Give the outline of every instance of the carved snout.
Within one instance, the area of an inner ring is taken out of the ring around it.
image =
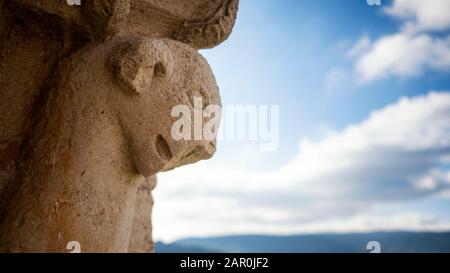
[[[176,155],[170,157],[170,160],[164,165],[163,171],[167,171],[182,166],[195,163],[199,161],[209,159],[213,156],[216,151],[216,141],[203,141],[198,143],[184,147],[181,151],[177,151]]]
[[[144,93],[151,85],[152,81],[156,78],[168,78],[171,76],[173,69],[173,58],[170,50],[162,41],[155,39],[147,39],[143,38],[126,42],[126,43],[122,45],[112,54],[111,61],[111,65],[115,74],[119,85],[122,89],[130,94],[137,94]]]
[[[143,175],[147,176],[152,175],[157,168],[160,171],[167,171],[186,165],[195,163],[202,160],[210,159],[216,151],[216,141],[195,141],[184,143],[180,143],[165,137],[162,135],[157,135],[154,140],[153,147],[158,160],[155,159],[150,162],[153,164],[143,164],[138,168]]]
[[[208,159],[212,157],[216,151],[216,141],[205,141],[199,144],[193,146],[193,148],[185,149],[185,151],[178,153],[181,155],[173,155],[170,146],[166,140],[162,135],[158,135],[155,144],[155,148],[157,152],[159,157],[166,162],[175,161],[167,165],[174,165],[179,166],[187,164],[194,163],[200,160]]]

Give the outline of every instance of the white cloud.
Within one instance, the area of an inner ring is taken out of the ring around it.
[[[366,35],[364,35],[358,40],[348,52],[347,55],[347,57],[352,58],[359,56],[365,52],[370,49],[371,45],[371,41],[369,37]]]
[[[444,30],[450,27],[450,1],[446,0],[395,0],[392,6],[385,9],[386,13],[392,16],[406,21],[406,28],[416,31],[435,30]]]
[[[450,36],[445,39],[434,38],[426,34],[416,35],[402,32],[396,34],[383,37],[372,44],[369,50],[359,56],[355,65],[358,81],[365,83],[382,78],[393,76],[416,76],[421,75],[426,69],[442,71],[450,71]]]
[[[439,191],[443,190],[443,194],[445,194],[446,190],[449,188],[450,184],[450,172],[445,172],[436,169],[432,170],[427,174],[419,178],[412,180],[419,189],[438,191]]]
[[[450,36],[441,37],[436,35],[431,31],[447,31],[450,27],[450,1],[446,0],[395,0],[391,6],[385,9],[387,14],[401,20],[403,26],[401,31],[397,33],[383,36],[372,42],[369,37],[364,36],[358,40],[355,44],[348,52],[348,56],[355,58],[355,70],[358,83],[367,83],[376,80],[393,76],[408,77],[419,76],[428,70],[433,71],[437,71],[446,73],[450,71]]]
[[[424,96],[401,99],[396,103],[374,112],[363,122],[349,126],[343,130],[328,135],[318,142],[301,140],[299,153],[285,166],[274,172],[252,172],[233,169],[213,167],[206,162],[160,175],[156,191],[155,234],[158,239],[171,239],[183,236],[259,232],[274,233],[312,231],[321,231],[325,228],[338,231],[342,229],[387,228],[396,227],[387,215],[373,222],[366,220],[375,206],[392,202],[401,202],[444,193],[450,189],[450,173],[439,169],[447,163],[450,153],[450,92],[439,93],[431,92]],[[420,215],[410,221],[415,221],[417,228],[431,228],[440,226],[442,222],[424,224]]]

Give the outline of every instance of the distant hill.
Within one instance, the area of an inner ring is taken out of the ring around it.
[[[367,243],[371,241],[378,241],[381,245],[381,251],[385,253],[432,253],[439,252],[450,253],[450,232],[442,233],[420,232],[376,232],[374,233],[330,234],[299,235],[293,236],[275,236],[253,235],[232,236],[203,238],[193,238],[180,240],[170,244],[165,244],[158,242],[156,245],[156,252],[161,253],[200,253],[219,252],[228,253],[232,252],[243,253],[311,253],[365,253],[369,252],[366,248]]]
[[[221,251],[217,250],[200,247],[196,246],[192,246],[175,243],[169,244],[165,244],[161,242],[157,242],[155,245],[156,252],[159,253],[221,253]]]

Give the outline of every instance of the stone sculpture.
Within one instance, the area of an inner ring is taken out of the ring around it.
[[[66,1],[4,0],[0,2],[0,85],[2,89],[0,97],[0,250],[4,252],[66,252],[67,242],[78,241],[83,252],[143,252],[152,250],[150,216],[152,201],[150,191],[154,186],[156,173],[210,158],[215,152],[215,140],[174,140],[171,136],[172,118],[169,111],[176,105],[187,105],[193,108],[192,97],[201,97],[205,105],[221,105],[218,89],[210,68],[197,49],[213,47],[225,40],[231,32],[237,12],[238,0],[162,0],[87,0],[71,6]]]

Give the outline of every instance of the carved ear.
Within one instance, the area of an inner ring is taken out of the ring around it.
[[[138,94],[143,93],[150,88],[152,81],[156,78],[168,78],[171,76],[173,68],[173,58],[170,49],[162,41],[155,39],[138,39],[136,40],[129,41],[119,46],[113,53],[111,57],[111,65],[119,85],[123,90],[132,94]]]

